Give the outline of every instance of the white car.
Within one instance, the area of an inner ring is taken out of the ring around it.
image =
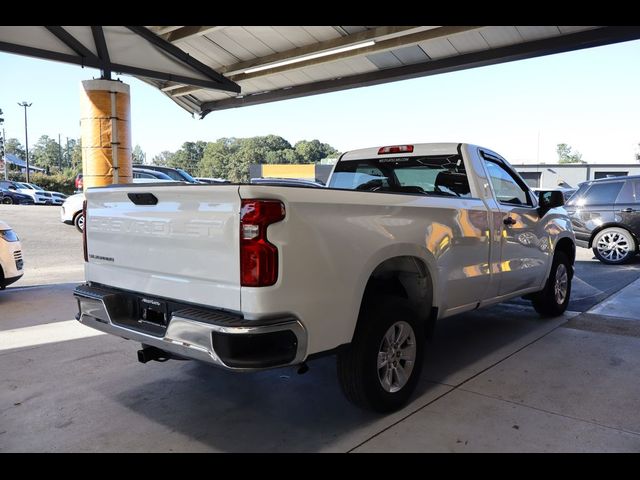
[[[20,193],[30,196],[33,200],[35,204],[51,204],[52,202],[51,194],[34,188],[28,184],[21,182],[11,182],[11,185],[7,187],[11,190],[14,190]]]
[[[4,290],[9,285],[20,279],[24,273],[23,268],[23,261],[20,241],[16,233],[12,230],[8,224],[0,221],[0,290]]]
[[[81,233],[84,228],[84,217],[82,214],[83,204],[85,197],[84,193],[79,193],[67,197],[61,207],[60,214],[61,222],[75,226]],[[156,178],[134,178],[132,183],[164,183],[175,182],[172,180],[168,180]]]
[[[40,203],[57,205],[61,205],[66,197],[66,195],[59,192],[47,191],[35,184],[23,182],[15,182],[22,186],[21,192],[31,195],[35,195],[40,198],[40,201],[36,200],[36,197],[34,197],[34,203]]]
[[[63,203],[60,210],[60,218],[63,223],[75,225],[78,230],[82,232],[84,228],[84,217],[82,214],[83,203],[85,198],[84,193],[80,193],[69,196]]]
[[[64,194],[60,192],[55,192],[51,191],[53,205],[62,205],[68,196],[68,195]]]

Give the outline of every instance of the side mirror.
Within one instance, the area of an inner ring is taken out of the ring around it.
[[[17,189],[16,187],[12,185],[13,186],[9,186],[8,189],[11,190],[17,190]]]
[[[539,206],[541,213],[545,213],[549,210],[553,208],[559,207],[564,205],[564,197],[561,191],[553,190],[549,191],[538,191],[538,200]]]

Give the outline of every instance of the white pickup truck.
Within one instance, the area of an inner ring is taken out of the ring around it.
[[[339,381],[347,397],[357,405],[379,411],[395,410],[407,401],[418,381],[426,339],[436,320],[526,295],[538,312],[546,316],[562,315],[569,301],[575,254],[574,234],[559,192],[532,192],[504,158],[485,148],[467,144],[441,143],[368,148],[344,153],[335,166],[326,188],[256,185],[115,185],[86,191],[85,268],[86,283],[76,287],[80,323],[144,344],[137,354],[140,361],[188,358],[201,360],[230,370],[244,371],[285,366],[306,367],[306,361],[322,354],[336,353]]]

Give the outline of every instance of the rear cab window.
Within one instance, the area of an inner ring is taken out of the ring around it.
[[[460,155],[451,155],[447,156],[402,156],[343,161],[337,163],[328,188],[375,192],[460,197],[471,198],[471,192],[467,175]]]

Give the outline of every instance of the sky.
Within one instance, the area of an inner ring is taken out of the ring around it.
[[[632,163],[640,141],[640,40],[381,85],[209,113],[203,120],[192,116],[156,89],[128,75],[117,76],[131,87],[132,145],[139,144],[149,159],[163,150],[176,151],[184,141],[214,141],[222,137],[246,137],[271,134],[279,135],[291,142],[316,139],[330,144],[341,151],[374,146],[426,142],[464,142],[478,144],[496,151],[512,163],[557,163],[556,144],[567,143],[589,163]],[[16,104],[24,100],[33,104],[28,110],[29,148],[43,135],[76,138],[80,137],[80,81],[100,78],[98,70],[0,52],[0,107],[4,112],[6,136],[18,138],[24,146],[24,109]]]

